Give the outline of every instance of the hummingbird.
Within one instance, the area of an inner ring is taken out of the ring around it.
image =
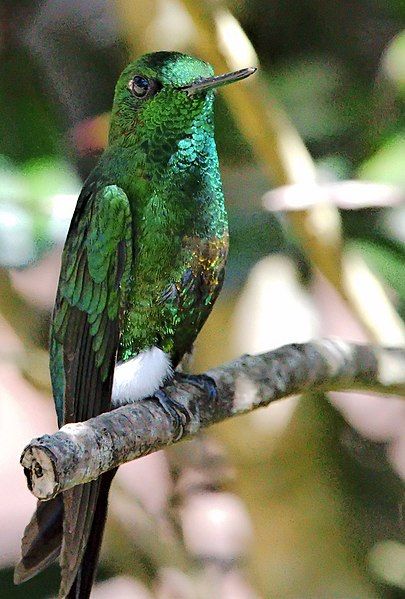
[[[212,65],[182,53],[161,51],[144,55],[127,66],[118,79],[112,109],[108,145],[85,182],[77,203],[63,251],[60,276],[50,332],[50,368],[53,394],[59,426],[89,419],[118,406],[156,395],[173,376],[183,357],[189,352],[221,289],[228,248],[228,226],[214,133],[213,108],[215,90],[219,87],[248,77],[256,70],[252,67],[214,77]],[[60,598],[85,599],[89,597],[95,575],[107,511],[108,492],[114,474],[113,470],[90,482],[66,491],[48,502],[38,502],[37,510],[26,529],[22,543],[22,558],[15,571],[16,584],[27,580],[59,558],[61,570]]]

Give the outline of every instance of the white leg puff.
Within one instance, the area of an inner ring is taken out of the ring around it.
[[[116,407],[137,401],[154,394],[163,383],[172,376],[173,372],[169,355],[157,347],[153,347],[140,353],[136,356],[127,361],[120,363],[115,367],[112,394],[112,403]]]

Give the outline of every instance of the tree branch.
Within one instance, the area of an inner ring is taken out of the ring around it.
[[[204,428],[233,416],[245,413],[291,395],[311,391],[350,390],[364,390],[405,396],[405,349],[373,347],[368,345],[356,345],[340,340],[324,339],[301,344],[291,344],[258,356],[243,356],[232,362],[207,372],[216,384],[217,393],[210,397],[207,392],[178,375],[175,381],[165,387],[165,395],[176,403],[170,405],[170,410],[156,398],[138,401],[91,419],[86,422],[65,425],[58,432],[35,439],[25,448],[21,458],[29,488],[36,497],[43,500],[50,499],[60,492],[96,478],[108,470],[193,435]],[[184,421],[179,432],[178,420]]]

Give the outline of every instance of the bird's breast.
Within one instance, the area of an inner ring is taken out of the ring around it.
[[[163,273],[159,271],[159,255],[155,258],[153,266],[148,260],[148,273],[136,271],[133,282],[133,289],[123,325],[122,355],[125,359],[148,347],[157,346],[167,353],[180,356],[191,347],[199,331],[209,314],[222,286],[228,249],[228,235],[227,231],[220,236],[207,239],[196,236],[184,236],[180,250],[170,256],[171,267]],[[166,261],[166,255],[161,260]]]
[[[194,286],[199,285],[206,301],[219,285],[219,279],[222,275],[225,265],[228,249],[228,232],[220,237],[213,237],[209,239],[204,239],[196,237],[186,237],[184,241],[185,254],[188,256],[184,273],[181,279],[178,283],[178,294],[186,294],[190,285]]]

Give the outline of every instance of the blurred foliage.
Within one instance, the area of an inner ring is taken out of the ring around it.
[[[18,167],[5,157],[0,155],[0,175],[2,184],[0,192],[0,262],[3,266],[16,268],[26,266],[38,260],[52,245],[64,242],[74,206],[80,189],[80,180],[71,165],[57,156],[51,156],[31,159]]]
[[[375,181],[395,184],[405,186],[405,175],[403,166],[405,153],[405,130],[401,132],[383,142],[377,151],[364,162],[359,169],[359,174],[362,178]]]
[[[266,415],[248,417],[216,428],[214,433],[225,445],[238,474],[226,486],[244,499],[252,517],[255,536],[247,569],[252,587],[265,599],[361,599],[399,599],[404,596],[405,582],[398,574],[403,559],[404,528],[398,520],[402,484],[386,456],[384,444],[365,440],[330,404],[308,397],[279,429],[266,428]],[[101,150],[99,141],[105,133],[105,118],[88,128],[90,118],[109,112],[115,81],[133,47],[143,47],[144,40],[124,38],[138,9],[134,3],[123,24],[123,1],[2,0],[0,11],[0,266],[10,270],[0,289],[4,296],[17,269],[40,265],[53,247],[60,251],[79,189]],[[260,57],[263,85],[284,107],[315,160],[320,180],[361,179],[405,187],[405,4],[400,0],[342,2],[314,0],[293,3],[276,0],[231,0],[226,4],[240,22]],[[235,341],[236,329],[245,330],[235,320],[235,310],[253,266],[267,255],[288,255],[301,287],[299,301],[309,295],[312,270],[296,240],[290,235],[282,217],[261,210],[261,197],[269,185],[223,99],[218,97],[216,116],[217,139],[230,218],[231,248],[225,291],[200,340],[195,365],[201,368],[255,347],[253,342],[241,348]],[[356,247],[381,279],[399,313],[405,319],[404,250],[405,215],[403,206],[341,210],[346,247]],[[1,597],[48,597],[55,587],[55,570],[21,588],[12,588],[9,569],[0,572]],[[169,29],[171,11],[177,10],[175,1],[151,2],[150,15],[138,14],[147,40],[151,37],[147,19],[159,13]],[[152,587],[156,561],[146,557],[143,577]],[[38,309],[28,292],[20,292],[32,312]],[[128,559],[125,554],[107,561],[119,564]],[[125,538],[121,546],[136,548],[132,540]],[[197,563],[196,570],[207,571],[207,564]],[[16,302],[19,319],[25,304]],[[9,311],[1,314],[11,324]],[[48,334],[43,324],[42,339]]]

